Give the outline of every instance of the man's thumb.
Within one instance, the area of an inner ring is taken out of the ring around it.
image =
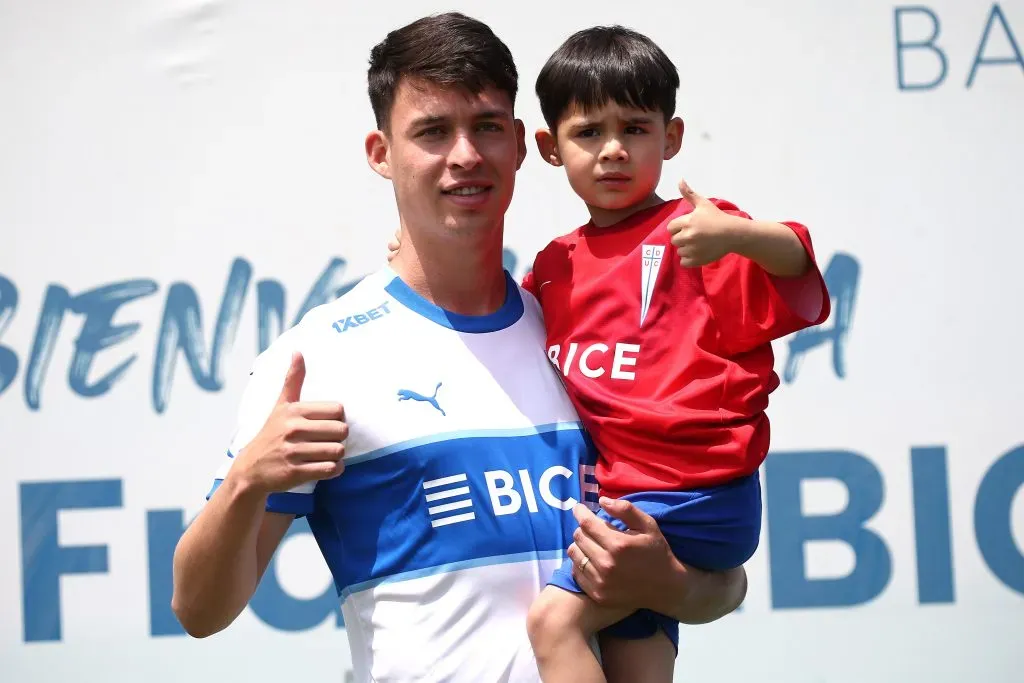
[[[286,403],[299,401],[300,395],[306,372],[304,359],[301,353],[297,351],[293,353],[290,366],[285,377],[278,403]]]

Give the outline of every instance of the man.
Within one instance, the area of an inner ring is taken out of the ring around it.
[[[509,50],[485,25],[457,13],[421,19],[392,33],[370,53],[369,90],[378,128],[365,139],[369,166],[393,183],[405,243],[390,267],[371,275],[341,299],[313,310],[257,359],[240,408],[239,424],[226,464],[207,505],[182,537],[174,559],[174,611],[190,635],[201,637],[225,629],[244,608],[294,516],[306,514],[341,597],[357,680],[535,681],[539,678],[524,626],[528,609],[573,538],[585,546],[591,564],[579,580],[597,601],[654,604],[654,590],[678,596],[674,617],[690,622],[713,620],[737,606],[746,586],[742,572],[725,577],[692,572],[675,561],[651,520],[624,502],[616,510],[636,533],[610,531],[578,505],[594,452],[544,352],[544,332],[537,303],[501,270],[503,220],[525,152],[524,127],[513,115],[518,76]]]

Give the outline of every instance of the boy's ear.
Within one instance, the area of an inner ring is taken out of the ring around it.
[[[684,130],[684,124],[681,118],[675,117],[669,121],[666,127],[665,145],[664,152],[664,160],[668,160],[674,157],[680,151]]]
[[[536,131],[535,136],[535,140],[540,154],[545,161],[553,166],[559,167],[563,165],[559,154],[555,138],[549,129],[545,128],[541,128]]]

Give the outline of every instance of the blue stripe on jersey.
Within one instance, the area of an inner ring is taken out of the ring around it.
[[[570,507],[581,498],[581,469],[594,462],[592,445],[582,430],[560,429],[518,436],[477,436],[415,445],[393,457],[364,460],[337,478],[319,483],[314,494],[314,509],[307,519],[334,577],[339,594],[360,585],[374,585],[385,581],[448,571],[454,567],[514,561],[508,558],[557,557],[569,544],[576,525]]]
[[[448,311],[423,298],[397,276],[384,289],[397,301],[412,311],[440,325],[459,332],[470,333],[486,333],[498,331],[509,327],[520,319],[524,312],[524,308],[518,285],[509,273],[505,270],[506,293],[503,305],[493,314],[478,316],[467,316]]]

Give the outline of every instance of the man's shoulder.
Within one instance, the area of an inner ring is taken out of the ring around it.
[[[387,291],[387,286],[395,276],[388,269],[382,269],[366,276],[356,285],[336,299],[317,306],[307,312],[293,330],[297,330],[296,335],[299,339],[333,330],[334,333],[343,334],[374,321],[380,320],[393,313],[392,298]]]

